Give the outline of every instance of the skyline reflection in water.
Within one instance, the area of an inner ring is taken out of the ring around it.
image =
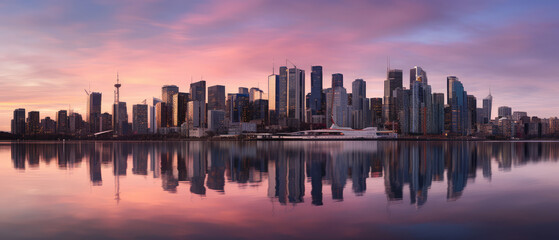
[[[163,231],[165,224],[169,230],[177,223],[203,224],[203,219],[214,227],[233,227],[230,222],[235,218],[256,220],[271,224],[284,224],[297,215],[313,212],[317,216],[306,216],[307,225],[327,227],[321,230],[325,238],[363,238],[359,234],[373,230],[357,229],[360,224],[376,224],[397,221],[375,232],[386,237],[406,238],[415,232],[414,237],[437,238],[443,236],[425,230],[438,228],[433,225],[442,208],[452,211],[469,211],[465,206],[481,207],[506,205],[506,194],[523,198],[522,204],[534,203],[539,195],[527,196],[524,191],[538,191],[544,185],[557,192],[557,181],[550,183],[544,176],[557,180],[559,142],[421,142],[393,141],[297,142],[75,142],[65,143],[8,143],[0,146],[0,157],[10,152],[12,166],[8,169],[5,158],[0,169],[3,182],[11,184],[2,188],[4,193],[12,195],[11,200],[26,200],[19,210],[7,210],[8,202],[2,201],[2,212],[7,213],[6,217],[21,218],[22,225],[30,215],[38,221],[45,221],[56,216],[32,213],[29,209],[44,211],[53,202],[65,212],[63,206],[72,205],[75,209],[65,218],[76,219],[76,214],[89,221],[110,222],[129,222],[138,217],[122,216],[131,211],[128,207],[135,205],[132,215],[143,212],[143,225],[155,220],[144,216],[162,214],[172,216],[168,221],[159,219],[160,229],[150,229],[156,232]],[[233,237],[212,232],[195,234],[197,230],[184,229],[178,232],[171,231],[164,234],[170,237]],[[278,237],[310,238],[303,232],[313,230],[309,228],[302,232],[292,229],[277,232]],[[188,219],[166,211],[181,209],[181,205],[189,205],[186,214],[195,214]],[[472,231],[455,237],[487,237],[491,231]],[[463,224],[456,224],[443,228],[456,234],[466,230]],[[540,220],[549,223],[557,223],[558,217],[544,214]],[[339,224],[336,220],[343,221],[353,217],[362,220],[357,224]],[[335,235],[327,234],[331,226],[347,227]],[[383,213],[377,217],[370,216],[358,218],[366,210]],[[282,209],[291,212],[278,219],[273,216]],[[109,215],[90,216],[86,213],[92,211],[104,212]],[[494,175],[514,180],[493,182]],[[526,173],[521,169],[533,166],[540,170]],[[321,222],[320,215],[328,215],[333,222]],[[64,231],[54,232],[52,236],[68,237]],[[500,201],[489,201],[493,191]],[[96,233],[103,237],[119,237],[119,235]],[[537,228],[544,235],[545,225],[540,224]],[[414,225],[402,224],[413,219],[417,221]],[[2,219],[17,228],[19,224]],[[258,237],[254,236],[232,235],[241,238]],[[396,214],[408,217],[391,219]],[[203,212],[216,215],[209,219]],[[558,196],[543,201],[557,201]],[[226,207],[230,205],[240,207],[234,210]],[[15,234],[12,237],[35,237]],[[517,215],[521,219],[527,219],[528,215]],[[430,225],[420,229],[417,224]],[[172,195],[181,197],[183,201],[179,201]],[[529,234],[539,234],[530,229]],[[407,229],[402,233],[395,229]],[[80,230],[84,235],[89,230]],[[1,233],[9,229],[0,228]],[[146,229],[135,229],[141,233]]]

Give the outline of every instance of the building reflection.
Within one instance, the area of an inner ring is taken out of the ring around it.
[[[511,171],[516,167],[539,161],[557,161],[559,157],[559,143],[551,142],[437,142],[389,141],[369,142],[365,141],[345,142],[198,142],[82,142],[60,143],[10,143],[13,169],[25,171],[29,168],[40,168],[56,159],[55,167],[62,169],[80,168],[83,161],[87,161],[90,181],[93,186],[103,186],[102,172],[115,175],[115,180],[126,177],[128,162],[132,164],[132,175],[150,176],[155,179],[160,178],[162,189],[167,192],[174,193],[185,190],[203,197],[210,191],[224,194],[228,186],[242,189],[256,187],[267,187],[266,197],[283,205],[295,205],[305,203],[305,191],[310,191],[310,204],[320,206],[325,204],[325,195],[331,194],[332,201],[344,201],[344,194],[365,195],[370,183],[367,178],[377,178],[384,183],[384,191],[388,202],[406,202],[419,208],[428,202],[429,192],[433,184],[446,184],[446,200],[456,201],[467,193],[467,184],[480,176],[487,181],[491,181],[493,167],[503,171]]]

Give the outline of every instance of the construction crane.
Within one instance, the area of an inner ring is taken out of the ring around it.
[[[84,88],[85,93],[89,96],[91,92],[85,89]]]
[[[144,99],[142,102],[142,104],[146,105],[147,103],[147,99]]]
[[[288,62],[292,64],[294,68],[298,69],[297,68],[297,66],[292,62],[288,59],[286,59],[286,66]]]

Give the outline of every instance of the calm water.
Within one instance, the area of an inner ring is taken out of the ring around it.
[[[2,239],[37,238],[111,239],[117,238],[260,239],[465,239],[484,238],[491,239],[559,238],[559,142],[345,142],[127,142],[15,143],[0,143],[0,235]]]

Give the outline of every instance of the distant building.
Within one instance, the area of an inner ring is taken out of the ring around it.
[[[265,95],[263,91],[258,88],[251,88],[249,91],[249,100],[251,103],[257,100],[264,99],[265,99]]]
[[[157,98],[153,98],[153,104],[150,108],[150,133],[154,134],[158,133],[157,129],[158,127],[156,117],[156,107],[157,103],[163,102],[161,100]]]
[[[295,119],[300,122],[305,122],[305,71],[297,68],[290,68],[288,76],[288,118]]]
[[[283,66],[279,68],[279,84],[277,90],[278,95],[277,98],[278,99],[276,109],[277,107],[278,123],[279,124],[285,126],[287,125],[288,105],[288,72],[287,67]]]
[[[332,75],[332,82],[331,87],[334,88],[339,87],[343,87],[343,74],[339,73],[335,73],[333,74]]]
[[[225,86],[221,85],[214,85],[216,86],[212,86],[208,87],[208,103],[207,107],[208,111],[213,110],[220,110],[225,111],[226,107],[226,103]]]
[[[279,90],[279,75],[273,74],[268,76],[268,105],[269,113],[268,117],[269,121],[268,125],[277,125],[278,123],[278,117],[279,95],[280,97]]]
[[[426,84],[428,84],[427,74],[421,67],[415,66],[414,68],[410,69],[410,86],[409,84],[410,89],[411,89],[414,82],[419,78],[421,78],[423,83]]]
[[[84,122],[82,117],[83,116],[79,114],[74,112],[72,114],[71,112],[68,118],[69,124],[68,123],[69,129],[69,133],[72,134],[83,134],[84,128]]]
[[[167,122],[167,104],[164,102],[157,102],[155,106],[155,129],[156,129],[155,133],[159,133],[160,132],[159,129],[168,127],[167,126],[166,124]]]
[[[28,111],[27,126],[27,134],[31,134],[32,135],[40,133],[41,128],[40,123],[40,113],[37,111],[30,111],[29,113]]]
[[[199,113],[197,114],[200,118],[199,127],[204,129],[207,125],[206,112],[206,81],[202,80],[197,82],[190,84],[190,101],[196,101],[199,103],[194,103],[194,107],[195,106],[199,108],[195,110]],[[189,107],[188,111],[192,110]]]
[[[370,98],[370,106],[372,117],[372,123],[374,127],[381,127],[383,126],[382,115],[382,98]]]
[[[477,100],[475,96],[471,95],[467,95],[467,109],[468,119],[467,128],[470,134],[477,132]]]
[[[118,108],[116,104],[113,104],[113,126],[114,134],[121,135],[125,135],[129,134],[130,128],[129,130],[128,121],[128,115],[126,102],[118,102]]]
[[[228,113],[226,113],[228,118],[231,123],[242,122],[249,122],[250,120],[249,112],[250,114],[249,95],[247,94],[228,94],[227,107]]]
[[[383,111],[383,117],[385,122],[393,122],[397,121],[398,115],[394,102],[393,95],[394,91],[398,88],[402,88],[402,81],[403,77],[402,70],[396,69],[392,69],[387,72],[387,80],[384,81],[384,97],[383,104],[384,102]]]
[[[249,92],[248,88],[243,87],[239,87],[238,89],[238,93],[241,94],[247,94],[248,96]]]
[[[311,111],[311,115],[320,115],[324,114],[323,109],[323,101],[322,97],[323,83],[323,75],[322,66],[311,66],[311,91],[308,106],[307,106]]]
[[[26,110],[24,108],[14,109],[13,116],[11,129],[11,133],[17,135],[21,135],[25,134],[26,126],[25,118],[25,114]]]
[[[86,115],[86,122],[88,123],[89,127],[89,132],[94,133],[100,130],[100,126],[101,104],[102,94],[97,92],[91,92],[88,96],[87,102]]]
[[[484,115],[483,113],[484,118],[484,122],[482,123],[487,123],[491,120],[492,102],[493,98],[490,91],[489,94],[486,98],[483,99],[483,103]]]
[[[510,107],[506,106],[502,106],[498,108],[498,116],[499,118],[504,117],[511,119],[512,117],[512,109]]]
[[[163,127],[172,127],[173,125],[173,119],[172,115],[173,105],[173,95],[177,94],[179,92],[179,88],[175,85],[164,85],[162,88],[162,99],[161,99],[165,104],[166,110],[166,114],[165,118],[166,122],[163,125]]]
[[[208,130],[212,131],[219,134],[219,133],[223,133],[227,132],[227,129],[225,123],[225,112],[221,110],[208,110]]]
[[[362,79],[357,79],[352,82],[352,105],[351,103],[352,109],[352,117],[353,122],[352,127],[356,129],[361,129],[365,127],[369,127],[369,118],[370,120],[369,108],[366,96],[366,82]]]
[[[68,128],[68,114],[66,110],[61,110],[59,111],[58,111],[56,116],[57,128],[57,133],[60,134],[67,134],[69,129]]]
[[[45,117],[47,118],[41,120],[41,129],[42,129],[41,133],[46,134],[54,134],[56,131],[56,122],[49,117]]]
[[[516,121],[520,121],[521,118],[527,116],[527,112],[518,111],[514,111],[512,114],[512,120]]]
[[[188,104],[188,114],[187,121],[190,127],[193,128],[205,128],[205,121],[206,117],[205,112],[206,114],[205,104],[204,102],[195,100],[197,101],[189,101]]]
[[[444,94],[442,93],[433,93],[433,116],[434,124],[433,122],[435,134],[443,134],[444,132],[444,105],[445,107],[444,100]]]
[[[250,119],[253,120],[257,120],[264,124],[268,122],[268,115],[267,113],[269,109],[269,101],[265,99],[258,99],[253,102],[250,103],[251,109],[250,108],[251,115]]]
[[[451,120],[451,127],[450,132],[454,134],[462,135],[466,135],[468,132],[468,122],[469,124],[468,116],[467,97],[467,93],[464,89],[462,84],[457,77],[453,76],[449,76],[447,79],[447,84],[448,88],[447,90],[448,100],[447,100],[451,108],[452,117]]]
[[[112,115],[106,112],[100,115],[100,125],[98,130],[99,132],[111,130],[113,129],[112,119]]]
[[[147,134],[148,132],[148,105],[146,104],[135,104],[137,105],[133,105],[133,115],[132,130],[134,134]]]
[[[172,111],[173,125],[171,125],[175,127],[179,127],[186,121],[187,107],[188,107],[189,95],[188,93],[184,93],[180,92],[173,95],[173,102],[172,107],[173,107]]]

